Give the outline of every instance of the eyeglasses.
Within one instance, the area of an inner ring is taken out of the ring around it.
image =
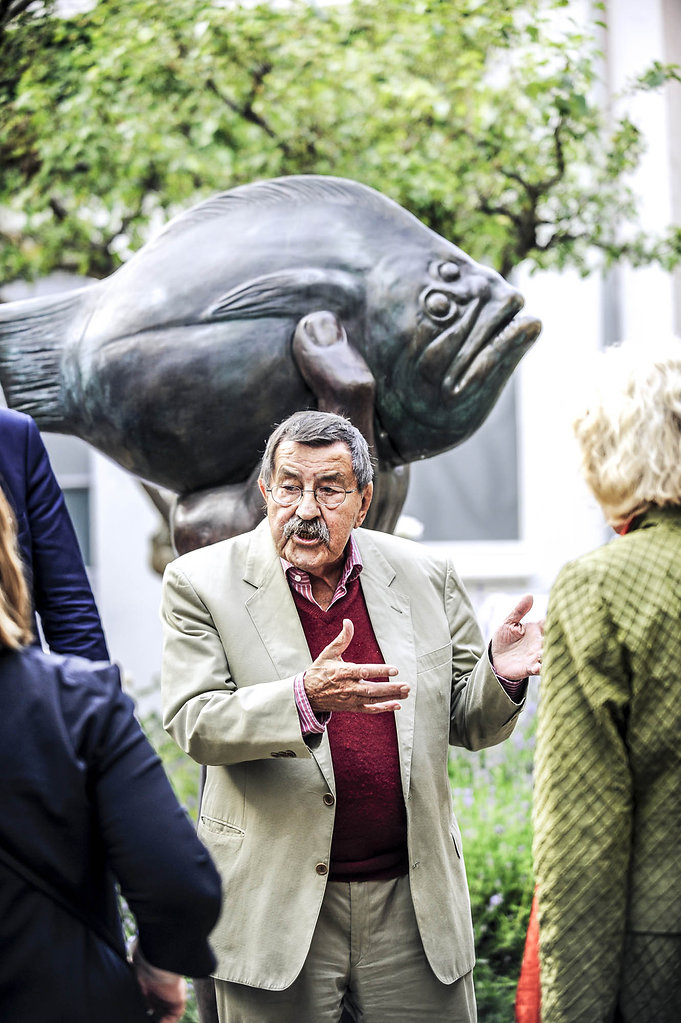
[[[305,490],[299,486],[288,484],[281,484],[266,489],[276,504],[283,507],[289,507],[297,505],[302,499],[304,493],[313,493],[315,501],[320,505],[332,510],[343,504],[347,495],[356,492],[358,488],[349,490],[329,485],[321,485],[311,490]]]

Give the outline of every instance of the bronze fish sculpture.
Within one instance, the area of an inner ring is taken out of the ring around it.
[[[375,435],[380,465],[402,465],[453,447],[471,435],[486,417],[515,366],[540,333],[538,320],[517,315],[524,304],[520,294],[495,272],[480,265],[384,195],[355,181],[325,176],[293,176],[249,184],[218,194],[178,216],[108,279],[70,293],[0,305],[0,380],[9,406],[30,413],[43,429],[79,436],[146,481],[182,494],[246,480],[257,463],[273,425],[295,410],[317,405],[296,361],[291,343],[297,326],[310,313],[321,310],[334,318],[375,377]]]

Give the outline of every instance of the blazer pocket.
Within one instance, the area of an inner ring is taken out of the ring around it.
[[[455,819],[452,819],[450,826],[450,836],[456,853],[458,858],[462,859],[462,844],[460,830]]]
[[[446,665],[451,664],[452,656],[451,643],[448,644],[423,654],[417,656],[417,674],[418,674]]]
[[[201,814],[200,819],[200,828],[214,835],[219,835],[228,838],[242,839],[245,833],[244,830],[226,821]]]

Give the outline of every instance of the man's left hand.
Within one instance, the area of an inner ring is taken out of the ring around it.
[[[520,620],[529,612],[533,605],[532,595],[524,595],[492,637],[491,650],[492,663],[497,674],[509,680],[519,680],[531,675],[538,675],[541,671],[544,621],[539,621],[524,623]]]

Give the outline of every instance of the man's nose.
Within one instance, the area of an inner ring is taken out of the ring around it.
[[[308,520],[319,517],[320,509],[314,495],[314,491],[306,488],[303,492],[299,503],[296,510],[299,517]]]

